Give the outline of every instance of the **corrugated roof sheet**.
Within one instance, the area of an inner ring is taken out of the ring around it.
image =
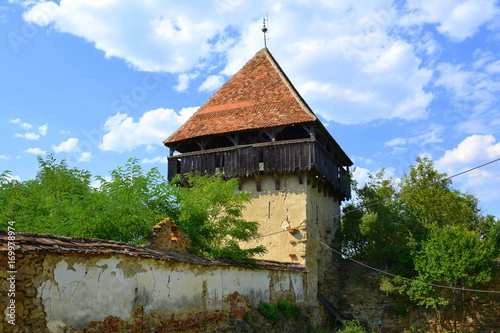
[[[167,139],[163,142],[167,144],[203,136],[250,130],[316,121],[317,118],[298,93],[272,56],[268,49],[264,47],[250,60],[209,99],[189,120]]]

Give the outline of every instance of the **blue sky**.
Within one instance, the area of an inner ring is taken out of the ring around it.
[[[0,170],[11,170],[15,179],[28,180],[35,176],[37,169],[36,156],[51,152],[71,165],[104,176],[131,157],[139,158],[144,168],[159,167],[165,174],[168,151],[161,143],[176,129],[233,74],[263,46],[262,18],[268,16],[268,47],[301,94],[355,163],[355,177],[361,182],[384,167],[390,176],[401,177],[418,156],[431,156],[440,171],[451,175],[500,157],[500,4],[494,0],[422,0],[400,1],[376,0],[260,1],[238,0],[188,1],[64,0],[60,1],[9,0],[0,4],[0,141]],[[478,197],[485,212],[500,217],[500,166],[498,162],[453,179],[456,186]]]

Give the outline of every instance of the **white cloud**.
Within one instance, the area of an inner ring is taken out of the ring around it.
[[[41,136],[38,134],[32,132],[28,132],[23,134],[19,133],[16,133],[14,136],[14,137],[23,138],[30,140],[38,140]]]
[[[437,30],[451,39],[458,42],[474,35],[479,29],[483,25],[493,20],[499,14],[499,10],[496,4],[497,0],[470,0],[448,1],[420,0],[409,0],[406,5],[409,13],[401,19],[401,24],[408,25],[431,23],[438,25]]]
[[[80,154],[79,161],[80,162],[89,162],[91,160],[92,156],[91,152],[83,152]]]
[[[445,126],[434,124],[427,124],[425,130],[421,131],[414,131],[416,135],[406,138],[394,138],[384,144],[390,147],[398,146],[402,146],[408,144],[416,144],[421,146],[423,145],[440,143],[443,142],[442,134],[445,130]]]
[[[493,73],[487,71],[496,65],[495,58],[488,52],[475,52],[475,60],[473,65],[442,63],[437,66],[437,71],[438,75],[435,81],[436,86],[444,87],[450,94],[450,98],[454,107],[448,118],[460,119],[462,123],[456,126],[462,132],[470,134],[476,134],[478,133],[487,134],[500,128],[499,124],[495,124],[494,119],[498,119],[498,112],[496,109],[496,104],[499,100],[498,96],[500,92],[500,79]]]
[[[22,120],[18,118],[16,119],[12,119],[8,122],[19,125],[22,129],[27,130],[31,129],[32,127],[32,125],[28,123],[22,121]]]
[[[202,59],[217,51],[219,44],[229,38],[225,29],[229,25],[237,25],[242,16],[254,16],[259,7],[248,1],[204,1],[194,4],[187,2],[176,2],[157,0],[148,1],[146,6],[143,2],[119,0],[110,1],[64,0],[57,4],[53,2],[41,2],[29,8],[23,17],[29,22],[44,26],[51,25],[58,31],[70,33],[83,38],[92,43],[99,49],[105,52],[106,57],[120,57],[136,68],[147,71],[165,71],[173,73],[181,73],[197,66]]]
[[[103,137],[103,142],[99,145],[99,149],[107,151],[120,151],[118,152],[130,151],[142,145],[162,145],[162,142],[188,119],[199,107],[183,108],[179,113],[171,109],[164,109],[162,108],[145,112],[136,123],[132,117],[125,114],[117,113],[106,121],[104,127],[107,132]]]
[[[200,86],[197,91],[206,91],[208,92],[213,91],[219,88],[224,82],[224,77],[219,75],[211,75],[207,77],[207,78]]]
[[[141,163],[145,164],[154,163],[162,163],[166,164],[167,162],[167,157],[163,156],[158,156],[151,159],[146,158],[141,161]]]
[[[31,154],[40,155],[46,155],[47,153],[46,151],[42,150],[39,148],[28,148],[28,149],[24,151]]]
[[[456,148],[446,151],[444,155],[437,161],[437,165],[444,167],[451,167],[457,164],[466,164],[483,162],[488,159],[500,158],[500,143],[495,143],[497,139],[492,135],[473,135],[464,139]]]
[[[496,159],[500,158],[500,144],[493,135],[471,135],[465,139],[456,147],[445,152],[443,156],[436,161],[436,167],[441,171],[453,175],[469,170]],[[461,186],[461,189],[474,195],[479,199],[481,203],[489,203],[500,199],[500,193],[497,188],[500,188],[500,170],[498,166],[499,161],[471,171],[453,179],[455,183]]]
[[[190,81],[196,78],[199,75],[196,73],[183,73],[178,75],[178,84],[173,89],[177,91],[180,92],[186,91],[189,87]]]
[[[29,7],[24,17],[28,22],[52,26],[55,30],[79,36],[92,43],[108,57],[119,57],[138,69],[148,71],[164,71],[178,74],[178,83],[173,88],[178,91],[186,91],[194,77],[200,76],[205,79],[199,91],[209,91],[217,88],[223,81],[222,76],[232,75],[258,50],[263,47],[262,19],[269,9],[269,46],[287,74],[314,110],[326,119],[348,124],[361,123],[376,119],[395,119],[414,120],[427,118],[427,109],[434,96],[425,89],[433,74],[431,69],[424,66],[418,54],[419,50],[399,36],[398,8],[387,0],[296,2],[285,2],[263,5],[247,0],[223,0],[199,2],[194,6],[188,2],[171,3],[158,0],[148,1],[148,5],[138,2],[119,0],[109,1],[63,0],[57,5],[50,1]],[[428,40],[426,50],[436,49]]]
[[[30,132],[22,133],[18,133],[14,134],[14,137],[20,138],[24,138],[30,140],[36,140],[40,139],[41,136],[45,136],[47,134],[48,126],[49,125],[43,125],[38,127],[38,133]],[[22,121],[22,120],[18,118],[16,119],[11,119],[9,122],[17,125],[23,129],[27,131],[31,129],[33,125]]]
[[[385,143],[386,146],[390,146],[390,147],[394,146],[398,146],[405,145],[408,141],[407,139],[401,138],[395,138]]]
[[[276,19],[270,18],[270,49],[289,78],[314,111],[328,120],[332,120],[346,124],[355,124],[377,119],[395,119],[414,120],[427,118],[427,108],[434,96],[425,90],[432,77],[432,70],[423,66],[415,48],[403,39],[389,32],[396,23],[395,10],[388,1],[361,1],[355,2],[320,3],[316,2],[282,3],[279,14]],[[228,51],[228,63],[221,74],[231,75],[262,46],[262,39],[254,33],[261,27],[261,21],[257,20],[245,25],[242,30],[241,42]]]
[[[52,148],[53,149],[55,153],[66,152],[77,152],[79,151],[78,144],[79,140],[76,138],[70,138],[67,140],[62,142],[57,146],[53,145]]]
[[[48,125],[46,124],[38,127],[38,132],[41,134],[39,135],[45,136],[47,133],[48,129]]]
[[[5,154],[1,154],[3,155],[0,155],[0,159],[10,159],[10,156]]]

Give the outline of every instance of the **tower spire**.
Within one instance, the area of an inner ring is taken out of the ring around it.
[[[267,39],[266,34],[268,30],[266,26],[266,22],[267,22],[266,18],[263,18],[263,28],[261,29],[264,35],[264,47],[267,48]]]

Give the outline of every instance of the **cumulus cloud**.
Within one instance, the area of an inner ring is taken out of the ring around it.
[[[32,125],[28,123],[22,121],[22,120],[18,118],[16,119],[11,119],[9,122],[13,124],[19,125],[22,129],[27,130],[31,129],[32,127]]]
[[[117,151],[119,152],[130,151],[140,146],[157,145],[161,145],[163,141],[187,120],[199,107],[183,108],[179,113],[171,109],[164,109],[162,108],[145,112],[136,122],[133,117],[119,113],[108,118],[103,127],[107,132],[103,137],[103,142],[99,145],[99,149],[107,151]]]
[[[30,140],[38,140],[41,136],[38,134],[32,132],[28,132],[26,133],[18,133],[14,134],[14,137],[20,138],[24,138]]]
[[[270,49],[292,82],[315,112],[327,119],[347,124],[355,124],[377,119],[393,119],[416,120],[428,117],[427,108],[434,96],[425,90],[432,77],[432,70],[423,66],[416,49],[400,37],[389,32],[396,23],[395,9],[386,1],[361,1],[353,3],[342,2],[330,3],[281,3],[277,20],[269,20],[273,23],[270,27]],[[241,42],[228,51],[228,63],[222,73],[229,76],[260,48],[262,41],[253,37],[261,25],[261,21],[256,21],[243,27]]]
[[[419,0],[409,0],[406,5],[409,13],[400,20],[403,25],[419,25],[427,23],[437,24],[438,31],[452,40],[458,42],[474,35],[479,29],[483,25],[493,20],[500,13],[495,0],[469,0],[447,1]]]
[[[208,1],[198,2],[194,7],[191,3],[156,0],[148,1],[147,5],[141,2],[120,0],[110,1],[63,0],[58,3],[50,1],[36,3],[25,12],[24,17],[28,22],[44,26],[51,25],[54,29],[81,37],[92,43],[108,57],[119,57],[138,69],[148,71],[165,71],[173,73],[181,73],[198,65],[203,58],[209,57],[212,52],[216,52],[220,44],[229,39],[226,29],[228,25],[237,24],[240,17],[256,13],[258,7],[247,1]]]
[[[151,159],[146,158],[141,161],[141,163],[145,164],[156,163],[161,163],[166,164],[167,162],[167,157],[163,156],[158,156]]]
[[[92,155],[91,152],[83,152],[80,154],[79,161],[80,162],[88,162],[92,159]]]
[[[496,159],[500,158],[500,144],[493,135],[471,135],[465,139],[454,148],[446,151],[442,157],[436,161],[436,167],[441,171],[446,172],[450,175],[456,174],[465,171]],[[478,169],[470,171],[458,178],[454,178],[454,181],[461,185],[462,189],[473,194],[478,197],[481,202],[489,202],[500,199],[500,193],[497,191],[500,186],[500,173],[497,162]]]
[[[38,132],[41,134],[39,135],[45,136],[47,133],[48,129],[48,125],[46,124],[38,127]]]
[[[208,92],[213,91],[220,87],[224,82],[224,77],[223,77],[219,75],[211,75],[207,77],[207,78],[200,86],[197,91],[206,91]]]
[[[22,138],[30,140],[36,140],[40,139],[41,136],[45,136],[47,133],[48,129],[48,125],[46,123],[45,125],[39,126],[38,129],[38,133],[33,132],[17,133],[14,134],[14,137],[18,138]],[[17,118],[18,119],[12,119],[8,122],[10,123],[18,125],[23,130],[27,131],[33,128],[33,125],[29,123],[25,122],[24,123],[21,119]]]
[[[28,148],[28,149],[24,151],[31,154],[40,155],[46,155],[47,153],[47,152],[39,148]]]
[[[178,75],[178,83],[175,87],[174,85],[174,90],[181,92],[185,91],[189,88],[191,80],[195,79],[198,75],[197,73],[183,73]]]
[[[195,6],[182,2],[174,3],[157,0],[149,1],[147,7],[140,3],[121,0],[107,1],[63,0],[57,4],[51,1],[41,2],[29,7],[24,16],[27,21],[81,37],[92,43],[108,57],[119,57],[138,69],[146,71],[163,71],[178,74],[178,84],[172,88],[179,92],[187,90],[192,80],[198,76],[203,79],[198,91],[212,91],[222,84],[224,76],[232,75],[258,50],[263,47],[261,18],[270,8],[269,47],[294,84],[315,111],[326,119],[348,124],[361,123],[377,119],[419,120],[428,117],[427,108],[434,97],[426,88],[433,74],[432,69],[423,66],[417,50],[396,33],[399,24],[396,6],[385,0],[365,0],[353,2],[279,2],[271,6],[260,6],[249,0],[223,0],[200,2]]]
[[[66,152],[77,152],[79,151],[78,144],[79,140],[76,138],[70,138],[67,140],[62,142],[58,145],[57,146],[53,145],[52,148],[53,149],[55,153]]]
[[[491,159],[500,158],[500,143],[496,143],[496,138],[492,135],[472,135],[463,140],[456,148],[446,151],[444,155],[438,160],[437,164],[444,167],[450,166],[454,166],[457,164],[466,164],[483,162],[487,159]]]

